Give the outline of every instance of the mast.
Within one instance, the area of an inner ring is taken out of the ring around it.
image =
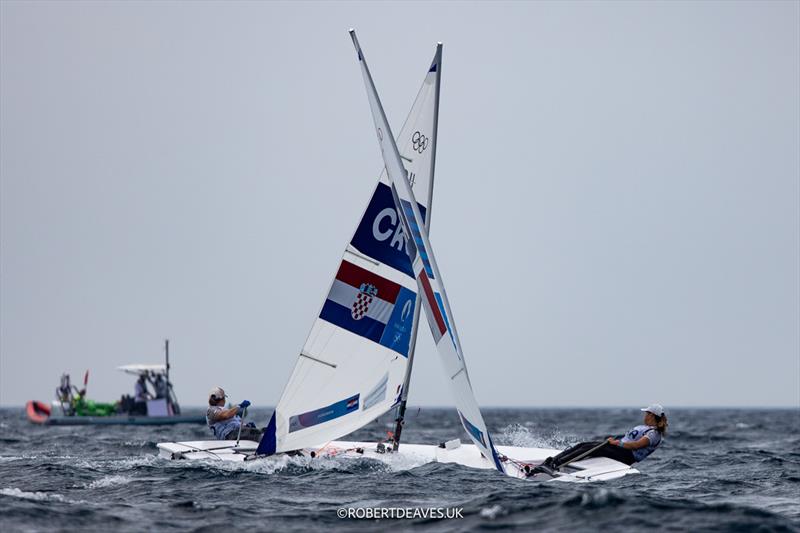
[[[174,416],[180,414],[180,408],[178,404],[177,399],[174,394],[173,388],[169,376],[170,369],[169,354],[169,339],[165,339],[165,377],[166,381],[168,410],[169,408]]]
[[[395,204],[405,231],[414,237],[414,248],[406,248],[407,253],[412,262],[419,293],[423,302],[429,325],[446,374],[449,378],[458,413],[465,431],[484,457],[492,459],[497,470],[505,473],[504,465],[494,445],[474,395],[455,328],[450,326],[454,321],[442,279],[420,210],[415,197],[381,102],[354,31],[350,33],[357,52],[378,142],[392,188]]]
[[[414,359],[420,313],[422,304],[418,298],[415,303],[412,331],[410,341],[409,349],[408,364],[403,384],[401,400],[399,406],[393,438],[393,451],[398,451],[407,405],[407,401]],[[428,190],[427,213],[425,222],[426,230],[430,231],[433,189],[434,184],[436,152],[438,143],[438,119],[441,73],[441,58],[443,45],[439,41],[431,69],[437,68],[435,88],[432,139],[430,170],[430,177]]]
[[[165,370],[166,368],[165,377],[168,385],[168,387],[170,383],[169,378],[170,363],[169,362],[169,339],[165,339]]]

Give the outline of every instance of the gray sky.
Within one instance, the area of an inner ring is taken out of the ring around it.
[[[0,104],[0,403],[18,405],[32,399],[50,400],[62,370],[79,377],[90,368],[89,396],[106,401],[132,390],[132,380],[113,369],[125,363],[162,361],[163,338],[172,339],[173,376],[181,403],[201,405],[211,385],[223,385],[237,402],[276,403],[382,165],[361,77],[346,29],[356,27],[391,123],[400,128],[439,41],[445,42],[436,182],[431,237],[453,309],[478,400],[483,405],[635,405],[658,401],[668,405],[797,405],[800,400],[800,8],[798,2],[592,3],[306,3],[2,2]],[[410,397],[414,404],[451,405],[431,335],[422,327]]]

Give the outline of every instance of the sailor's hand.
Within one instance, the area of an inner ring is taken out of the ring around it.
[[[620,441],[611,437],[610,437],[607,439],[609,444],[616,446],[618,446],[620,445]]]
[[[245,400],[239,404],[239,407],[243,409],[245,409],[251,405],[251,403],[249,400]]]

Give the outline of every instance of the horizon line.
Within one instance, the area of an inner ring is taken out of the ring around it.
[[[552,404],[550,405],[483,405],[480,409],[641,409],[638,404],[634,405],[560,405]],[[673,409],[800,409],[800,405],[786,404],[733,405],[710,404],[706,405],[687,405],[666,406],[668,410]],[[455,409],[454,405],[429,405],[409,404],[407,408],[446,409]],[[15,408],[25,409],[26,404],[0,404],[0,409]],[[201,404],[189,404],[182,407],[192,409],[201,409],[208,406]],[[256,409],[267,408],[275,409],[273,405],[260,405],[252,404],[251,407]]]

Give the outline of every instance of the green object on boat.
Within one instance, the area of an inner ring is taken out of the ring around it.
[[[79,396],[73,401],[73,406],[76,416],[111,416],[117,414],[117,403],[106,403],[96,402],[92,400],[87,400],[80,396]]]

